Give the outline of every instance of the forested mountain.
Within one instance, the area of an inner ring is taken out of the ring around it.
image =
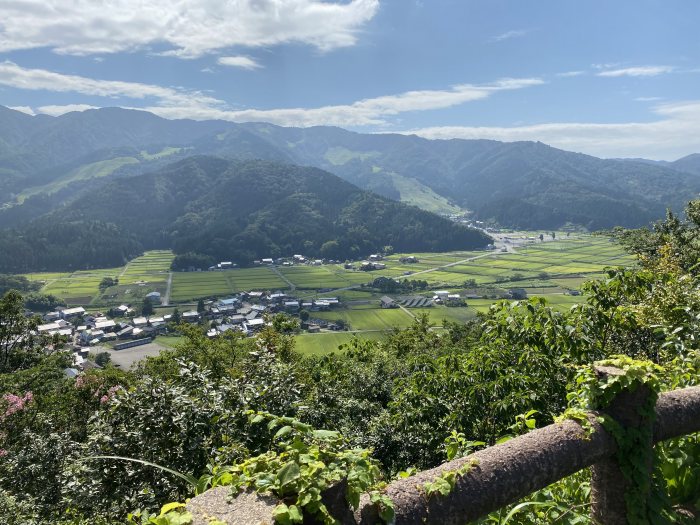
[[[695,154],[689,155],[677,160],[670,164],[672,168],[679,170],[698,175],[700,175],[700,154]]]
[[[490,241],[486,235],[430,213],[362,190],[322,170],[264,161],[232,161],[214,157],[194,156],[170,165],[155,173],[118,178],[21,228],[0,231],[0,270],[9,272],[118,265],[145,248],[173,248],[176,253],[194,252],[245,265],[257,258],[274,257],[296,253],[339,259],[360,257],[389,245],[400,251],[433,251],[483,247]]]
[[[640,226],[662,215],[668,206],[677,209],[700,192],[700,161],[693,155],[672,163],[605,159],[559,150],[540,143],[526,142],[505,143],[485,140],[428,140],[413,136],[389,134],[360,134],[333,127],[287,128],[261,123],[238,124],[220,121],[169,121],[145,112],[110,108],[67,114],[60,117],[30,116],[4,108],[0,109],[0,197],[6,205],[0,212],[0,226],[14,225],[34,215],[39,208],[50,209],[75,199],[82,192],[93,192],[108,179],[144,173],[190,155],[202,154],[241,159],[262,159],[319,167],[365,189],[433,211],[451,213],[465,208],[474,212],[477,218],[497,221],[500,225],[527,228],[554,228],[570,221],[592,229],[616,226]]]

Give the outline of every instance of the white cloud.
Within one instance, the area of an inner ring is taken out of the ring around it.
[[[531,31],[522,29],[520,30],[511,30],[500,34],[493,37],[489,39],[489,42],[499,42],[515,38],[523,37]]]
[[[650,77],[672,72],[676,69],[672,66],[640,66],[636,67],[633,67],[617,69],[606,69],[599,72],[596,76],[607,77],[620,77],[624,76],[637,77]]]
[[[567,78],[581,76],[585,74],[585,71],[579,70],[575,70],[577,71],[571,71],[559,73],[556,74],[557,77]]]
[[[442,109],[486,98],[499,91],[519,89],[542,84],[542,79],[504,79],[488,85],[459,85],[446,90],[433,90],[411,91],[399,94],[365,99],[346,105],[325,106],[316,108],[300,108],[231,110],[200,105],[184,105],[154,106],[141,108],[167,118],[190,118],[198,120],[217,119],[241,122],[253,121],[268,122],[279,125],[305,127],[317,125],[330,125],[351,127],[388,124],[387,118],[406,112]]]
[[[49,105],[43,106],[36,108],[37,112],[43,114],[54,116],[59,116],[71,112],[80,112],[92,109],[97,109],[99,107],[85,104],[69,104],[67,105]]]
[[[10,109],[28,114],[34,116],[35,114],[34,110],[31,107],[27,106],[8,106],[9,108]]]
[[[379,0],[353,0],[339,3],[319,0],[150,0],[146,2],[138,0],[83,1],[77,0],[15,0],[0,3],[0,52],[47,47],[58,53],[74,55],[106,54],[164,45],[168,48],[165,53],[186,58],[192,58],[236,46],[255,47],[291,43],[303,43],[324,51],[355,45],[359,31],[379,10]]]
[[[486,98],[499,91],[520,89],[540,85],[543,81],[535,78],[515,79],[505,78],[490,84],[480,85],[464,84],[441,90],[420,90],[360,100],[350,104],[326,106],[314,108],[254,109],[241,110],[228,108],[224,102],[200,92],[140,83],[93,79],[80,76],[68,75],[40,69],[26,69],[10,61],[0,62],[0,84],[20,89],[79,93],[85,95],[112,99],[107,105],[123,105],[113,102],[114,99],[146,100],[152,104],[145,107],[134,107],[132,102],[125,105],[134,109],[143,109],[167,118],[218,119],[241,122],[246,121],[261,121],[290,126],[332,125],[345,126],[387,125],[385,119],[405,112],[430,110],[446,108]]]
[[[641,96],[643,97],[637,97],[633,100],[640,102],[655,102],[663,100],[663,98],[654,96],[645,97]]]
[[[63,74],[41,69],[32,69],[24,68],[10,61],[0,62],[0,85],[4,85],[19,89],[32,90],[42,90],[56,92],[73,92],[93,96],[113,98],[124,97],[134,99],[156,99],[162,104],[184,104],[189,105],[194,104],[214,106],[222,104],[221,101],[197,91],[189,92],[185,90],[141,83],[94,79],[80,76]]]
[[[217,58],[217,63],[221,65],[241,68],[249,70],[257,69],[263,67],[253,59],[247,56],[225,56]]]
[[[453,138],[474,139],[490,139],[504,141],[540,141],[562,149],[582,152],[602,157],[639,157],[672,160],[691,153],[700,152],[700,100],[687,102],[662,104],[653,109],[658,119],[650,122],[609,123],[551,123],[512,127],[436,127],[417,129],[404,132],[432,139],[449,139]]]

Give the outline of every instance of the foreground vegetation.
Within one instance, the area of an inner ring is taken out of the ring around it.
[[[700,204],[691,204],[688,224],[671,217],[655,232],[619,232],[624,244],[643,254],[639,268],[610,270],[603,278],[584,284],[585,301],[564,311],[551,308],[544,299],[497,303],[468,323],[446,323],[444,332],[431,331],[428,317],[419,316],[413,324],[379,341],[353,341],[331,356],[305,357],[298,354],[282,317],[253,340],[232,336],[209,342],[197,327],[187,329],[184,343],[128,373],[111,368],[86,372],[76,379],[65,378],[62,371],[69,363],[56,340],[49,355],[42,350],[48,342],[22,337],[35,323],[22,315],[22,298],[12,291],[0,303],[0,387],[3,392],[0,443],[0,515],[13,517],[9,523],[119,523],[146,520],[166,502],[183,500],[194,493],[194,480],[201,490],[215,483],[271,491],[287,501],[278,510],[278,523],[298,523],[302,512],[324,517],[316,498],[318,487],[348,473],[363,483],[350,483],[349,502],[361,491],[369,491],[390,520],[390,503],[381,499],[381,479],[429,467],[537,426],[548,424],[568,408],[567,393],[576,390],[577,369],[618,354],[660,365],[659,382],[667,389],[699,384],[700,286],[697,264],[700,254]],[[700,436],[692,435],[656,447],[656,482],[662,496],[653,510],[642,505],[640,523],[695,523],[679,506],[693,513],[700,503]],[[506,519],[509,524],[588,523],[588,473],[582,472],[530,497],[535,504],[521,506]],[[506,512],[487,517],[483,523],[505,523]],[[188,475],[183,477],[158,469],[154,464]],[[176,514],[180,523],[187,523],[187,514]]]

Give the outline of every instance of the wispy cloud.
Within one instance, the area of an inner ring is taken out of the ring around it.
[[[352,0],[348,2],[331,2],[319,0],[229,0],[225,1],[195,0],[111,0],[107,2],[64,0],[18,0],[0,2],[0,52],[46,47],[62,54],[79,55],[103,54],[130,51],[165,44],[170,47],[165,53],[187,59],[237,46],[256,47],[292,43],[303,43],[324,51],[355,45],[359,30],[378,13],[379,0]]]
[[[651,96],[647,97],[639,96],[641,97],[636,97],[634,100],[638,102],[655,102],[663,100],[663,97]]]
[[[315,125],[358,126],[376,126],[388,124],[390,118],[406,112],[441,109],[487,98],[497,92],[509,90],[521,89],[542,84],[542,80],[534,78],[527,79],[505,79],[486,85],[476,85],[466,84],[454,86],[450,89],[413,91],[397,94],[365,99],[345,105],[336,105],[313,108],[297,108],[230,110],[200,105],[183,105],[155,106],[142,108],[167,118],[219,119],[240,122],[253,121],[268,122],[281,125],[306,127]]]
[[[673,72],[676,69],[672,66],[663,65],[659,66],[642,66],[614,69],[605,69],[597,73],[597,76],[604,77],[621,77],[625,76],[634,77],[651,77]]]
[[[0,62],[0,85],[4,85],[19,89],[30,90],[41,90],[53,92],[70,92],[99,97],[115,98],[124,97],[132,99],[155,99],[164,104],[196,104],[214,106],[223,104],[223,102],[198,91],[191,91],[149,84],[120,81],[92,79],[87,77],[72,75],[67,75],[42,69],[32,69],[24,68],[10,61]]]
[[[48,105],[42,106],[37,108],[37,112],[43,114],[54,116],[58,116],[66,113],[73,112],[80,112],[85,111],[91,109],[98,109],[98,107],[96,106],[84,104],[69,104],[67,105]]]
[[[108,99],[105,105],[119,105],[130,108],[147,110],[167,118],[218,119],[233,121],[263,121],[283,125],[301,126],[324,125],[353,126],[387,125],[390,118],[406,112],[423,111],[447,108],[487,98],[498,92],[526,88],[543,84],[543,80],[536,78],[502,79],[489,84],[462,84],[439,90],[417,90],[396,94],[364,99],[347,104],[307,108],[252,109],[231,109],[230,105],[221,100],[197,91],[139,83],[95,79],[38,69],[26,69],[12,62],[0,62],[0,84],[20,89],[56,92],[71,92]],[[49,114],[58,114],[62,108],[76,110],[83,105],[79,104],[74,106],[45,106]]]
[[[517,30],[510,30],[500,34],[494,36],[489,39],[489,42],[499,42],[516,38],[522,37],[528,34],[532,30],[526,29],[521,29]]]
[[[248,70],[252,70],[257,69],[263,67],[253,59],[247,56],[225,56],[217,58],[217,63],[221,65],[240,68]]]
[[[556,74],[557,77],[567,78],[581,76],[586,74],[586,72],[582,70],[573,70],[575,71],[570,71],[559,73]]]
[[[489,139],[505,141],[540,141],[563,149],[582,152],[602,157],[639,157],[671,160],[700,150],[700,136],[697,132],[700,127],[700,100],[662,104],[653,108],[653,114],[658,118],[650,122],[602,123],[571,122],[567,123],[548,123],[525,126],[503,127],[471,127],[467,126],[435,127],[407,130],[405,134],[413,134],[432,139],[449,139],[453,138],[474,139]]]
[[[35,112],[31,107],[27,106],[7,106],[10,107],[8,108],[13,110],[18,111],[34,116]]]

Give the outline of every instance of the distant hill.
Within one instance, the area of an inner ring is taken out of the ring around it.
[[[486,140],[431,140],[395,134],[360,134],[333,127],[287,128],[261,123],[240,124],[218,121],[166,120],[145,112],[108,108],[54,117],[26,115],[0,107],[0,200],[6,203],[0,211],[0,227],[19,224],[40,210],[68,204],[84,192],[93,192],[110,179],[138,175],[194,154],[214,155],[232,159],[262,159],[317,167],[332,173],[364,189],[439,213],[455,213],[468,208],[478,218],[517,228],[555,228],[569,222],[596,229],[619,225],[631,227],[647,224],[663,215],[667,206],[678,210],[700,192],[700,161],[693,155],[672,163],[605,159],[560,150],[535,142],[504,143]]]
[[[669,164],[675,169],[698,175],[700,175],[700,154],[697,153],[686,156]]]
[[[321,170],[265,161],[234,161],[208,156],[195,156],[172,164],[154,173],[119,178],[106,183],[98,189],[18,229],[0,231],[0,272],[70,269],[118,265],[145,248],[172,248],[177,253],[193,252],[210,256],[217,260],[231,260],[244,265],[263,257],[289,256],[295,253],[336,259],[357,258],[390,246],[399,251],[439,251],[482,248],[491,240],[488,236],[425,211],[364,191],[337,177]]]

